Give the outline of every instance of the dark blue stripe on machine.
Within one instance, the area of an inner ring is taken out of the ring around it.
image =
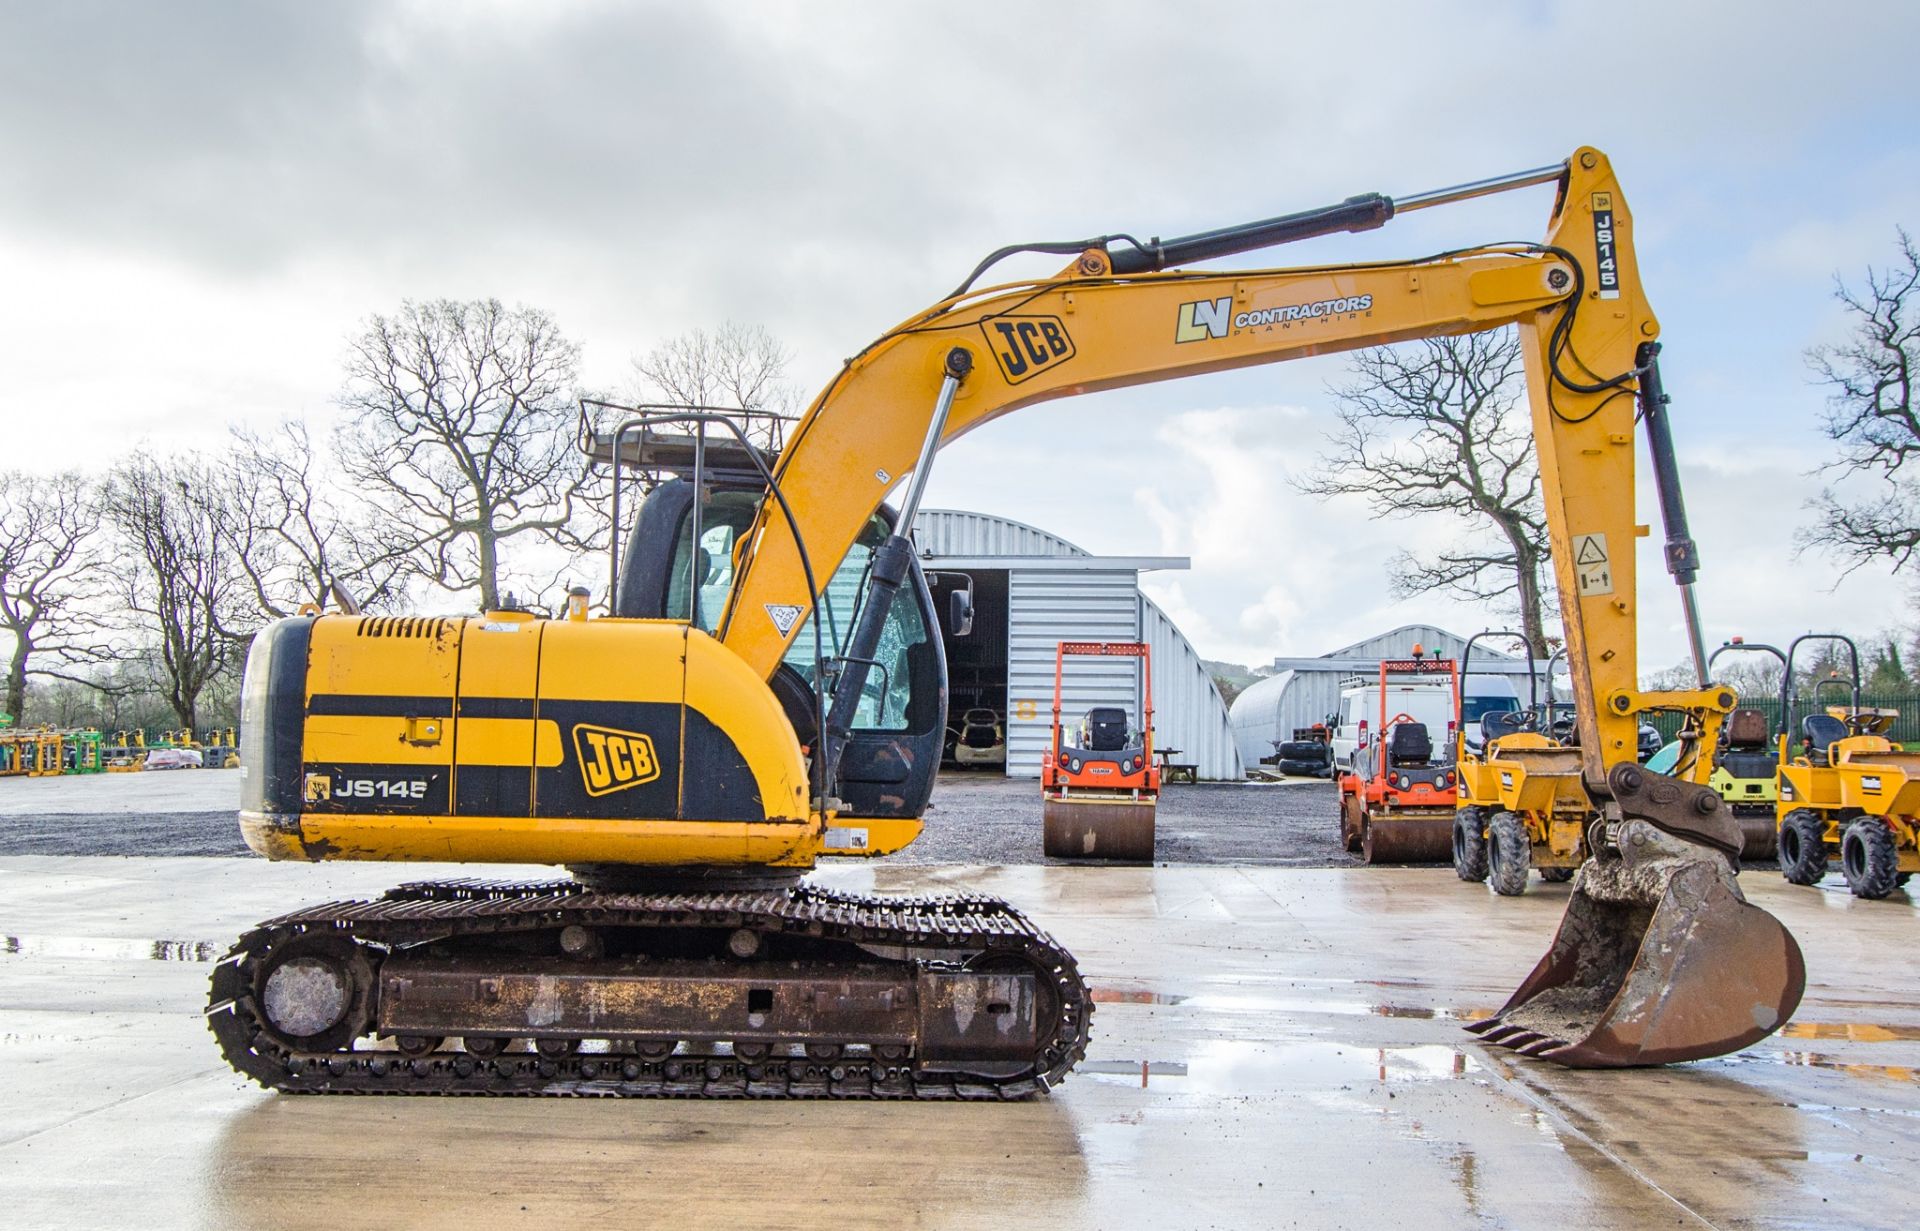
[[[316,694],[308,701],[308,715],[336,717],[403,717],[448,718],[452,716],[452,699],[444,696],[420,696]]]

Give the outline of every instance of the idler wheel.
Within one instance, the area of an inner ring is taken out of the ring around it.
[[[371,1018],[374,980],[373,969],[363,949],[348,938],[330,933],[299,933],[281,944],[262,963],[255,987],[255,1003],[264,1032],[290,1050],[325,1051],[343,1050],[368,1029]]]

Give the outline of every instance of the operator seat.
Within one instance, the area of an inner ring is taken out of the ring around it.
[[[1483,743],[1489,743],[1507,735],[1519,733],[1532,729],[1535,717],[1531,712],[1522,712],[1485,713],[1479,721]]]
[[[1724,731],[1724,748],[1719,759],[1722,766],[1735,778],[1748,779],[1772,778],[1775,772],[1775,754],[1770,745],[1770,731],[1767,716],[1758,709],[1744,708],[1734,710],[1729,716]]]
[[[1769,728],[1766,715],[1758,709],[1743,708],[1735,710],[1729,715],[1726,726],[1727,747],[1734,749],[1753,749],[1765,747],[1769,742]]]
[[[1082,747],[1089,751],[1116,752],[1127,748],[1127,712],[1121,707],[1095,707],[1088,710],[1082,724]]]
[[[1433,750],[1432,741],[1425,723],[1415,722],[1402,722],[1393,727],[1388,740],[1388,762],[1390,767],[1424,765],[1431,761]]]
[[[1827,714],[1811,714],[1804,717],[1802,726],[1805,747],[1809,760],[1816,764],[1831,764],[1832,745],[1849,734],[1845,723]]]

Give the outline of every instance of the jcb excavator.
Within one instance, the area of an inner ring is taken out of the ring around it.
[[[568,865],[570,877],[534,885],[463,879],[402,885],[381,898],[301,908],[246,933],[212,974],[209,1023],[231,1064],[268,1087],[291,1091],[1017,1098],[1058,1081],[1084,1052],[1092,1005],[1071,955],[1009,905],[987,897],[872,897],[825,890],[801,879],[820,857],[886,855],[914,840],[940,758],[945,674],[928,590],[907,536],[940,445],[1014,409],[1079,393],[1415,338],[1519,326],[1578,707],[1580,757],[1596,835],[1559,936],[1484,1037],[1573,1066],[1652,1064],[1715,1055],[1762,1038],[1790,1016],[1805,982],[1800,953],[1784,927],[1742,898],[1729,863],[1740,836],[1705,783],[1653,776],[1636,766],[1637,715],[1655,705],[1688,709],[1709,741],[1735,697],[1719,687],[1642,694],[1635,675],[1634,422],[1644,419],[1698,666],[1705,668],[1689,587],[1695,577],[1656,360],[1658,326],[1640,287],[1627,209],[1606,157],[1583,148],[1563,164],[1396,201],[1373,193],[1330,207],[1168,241],[1112,237],[1002,249],[951,295],[867,345],[820,394],[775,462],[744,446],[704,459],[705,435],[730,431],[722,417],[691,410],[694,482],[663,483],[646,497],[613,582],[612,618],[588,619],[584,592],[556,620],[505,610],[464,618],[309,615],[276,622],[255,639],[245,674],[242,831],[271,860],[444,861]],[[1405,212],[1537,183],[1558,189],[1546,241],[1463,248],[1422,259],[1264,270],[1197,270],[1191,264],[1333,232],[1370,230]],[[1071,257],[1058,276],[975,289],[989,264],[1023,250]],[[657,417],[614,433],[606,455],[618,467],[640,436],[662,427]],[[907,475],[896,513],[882,505]]]

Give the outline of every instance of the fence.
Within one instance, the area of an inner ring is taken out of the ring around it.
[[[1920,691],[1894,693],[1862,692],[1862,707],[1897,710],[1900,715],[1886,736],[1897,743],[1920,744]],[[1817,705],[1813,696],[1803,694],[1793,701],[1796,728],[1803,715],[1824,711],[1827,706],[1847,703],[1848,697],[1844,690],[1837,688],[1822,689]],[[1741,697],[1739,707],[1759,710],[1767,716],[1770,732],[1779,730],[1779,698],[1777,694],[1764,697]],[[1677,714],[1656,714],[1648,718],[1665,739],[1672,740],[1681,724],[1683,718]]]

